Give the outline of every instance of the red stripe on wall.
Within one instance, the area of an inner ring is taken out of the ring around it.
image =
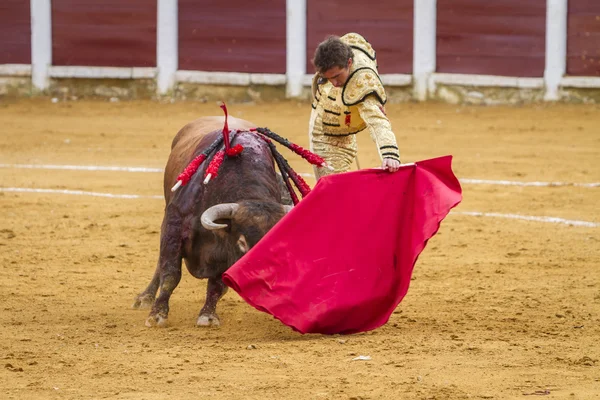
[[[600,1],[596,0],[569,0],[568,5],[569,12],[568,19],[567,54],[567,74],[575,76],[600,76]]]
[[[0,3],[0,64],[31,64],[31,28],[30,1],[20,0],[2,0]]]
[[[279,0],[230,0],[226,2],[211,0],[198,1],[194,0],[179,0],[179,70],[186,70],[261,73],[285,73],[286,67],[286,2]]]
[[[53,65],[66,66],[105,66],[128,67],[156,67],[156,23],[157,17],[156,0],[90,0],[86,1],[72,0],[52,0]]]
[[[350,32],[355,32],[364,36],[371,44],[376,51],[380,73],[412,73],[413,45],[413,0],[382,0],[375,3],[362,0],[347,0],[343,2],[332,0],[307,0],[307,73],[314,73],[314,67],[312,61],[316,47],[329,35],[341,36]]]
[[[545,42],[546,0],[496,0],[488,2],[477,0],[438,0],[437,21],[437,72],[529,77],[543,77],[545,65]]]

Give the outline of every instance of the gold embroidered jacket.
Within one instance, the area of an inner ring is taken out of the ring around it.
[[[349,78],[342,88],[337,88],[316,74],[313,79],[313,111],[311,115],[310,128],[313,138],[320,136],[325,136],[331,139],[345,137],[356,134],[368,128],[371,136],[378,148],[381,159],[390,158],[400,161],[396,140],[389,121],[385,114],[383,107],[387,99],[385,91],[377,72],[375,52],[371,46],[360,34],[350,33],[343,36],[341,40],[350,45],[353,49],[354,56]]]

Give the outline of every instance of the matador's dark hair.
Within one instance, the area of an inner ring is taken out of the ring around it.
[[[347,66],[348,60],[353,59],[353,52],[351,47],[345,43],[341,41],[339,37],[331,35],[324,41],[319,44],[315,51],[313,62],[317,72],[321,74],[334,67],[344,68]]]

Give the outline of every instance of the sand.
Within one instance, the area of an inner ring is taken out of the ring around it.
[[[186,272],[171,301],[170,325],[165,329],[144,327],[147,311],[131,310],[133,299],[151,279],[158,255],[159,232],[163,211],[162,190],[162,173],[16,168],[13,164],[106,166],[164,168],[172,138],[181,126],[201,115],[221,115],[217,103],[185,103],[78,101],[53,103],[47,97],[0,102],[0,347],[0,398],[13,399],[400,399],[519,399],[539,396],[551,399],[600,399],[600,187],[571,185],[600,182],[600,107],[596,105],[533,105],[521,107],[472,107],[437,104],[392,104],[387,106],[405,163],[452,153],[458,178],[526,182],[559,182],[569,185],[523,186],[463,182],[464,201],[449,215],[418,260],[409,292],[386,325],[372,332],[348,336],[300,335],[268,315],[255,310],[230,290],[219,305],[221,328],[196,328],[195,321],[204,299],[206,282],[193,278]],[[310,107],[307,103],[282,102],[266,104],[229,104],[230,113],[269,128],[307,147],[306,128]],[[7,188],[49,189],[146,196],[138,198],[117,198],[55,193],[9,192]],[[591,223],[586,225],[467,215],[463,212],[475,212],[558,218]],[[359,139],[361,168],[378,165],[374,146],[365,132]],[[308,164],[291,154],[287,157],[298,172],[312,172]],[[352,361],[360,355],[372,357],[367,361]]]

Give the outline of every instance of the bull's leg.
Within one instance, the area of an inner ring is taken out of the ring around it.
[[[145,290],[141,293],[137,295],[131,308],[138,309],[146,309],[151,307],[155,300],[156,294],[158,290],[159,286],[160,278],[160,268],[158,263],[151,281]]]
[[[161,233],[160,255],[156,272],[150,287],[157,277],[159,281],[160,293],[153,305],[145,324],[149,327],[157,326],[162,327],[167,325],[167,321],[169,309],[169,300],[174,290],[180,282],[182,273],[182,255],[181,226],[180,221],[176,218],[171,219],[168,214],[163,222]]]
[[[216,307],[218,302],[223,296],[227,292],[228,288],[223,282],[220,276],[216,278],[209,278],[207,286],[207,291],[205,304],[200,312],[197,322],[197,326],[220,326],[220,321],[218,316],[216,313]]]
[[[166,263],[161,265],[160,280],[160,293],[153,305],[150,313],[144,324],[149,327],[155,327],[153,326],[163,327],[167,325],[167,321],[169,310],[169,300],[174,290],[180,282],[182,274],[181,269],[181,258],[178,263]]]

